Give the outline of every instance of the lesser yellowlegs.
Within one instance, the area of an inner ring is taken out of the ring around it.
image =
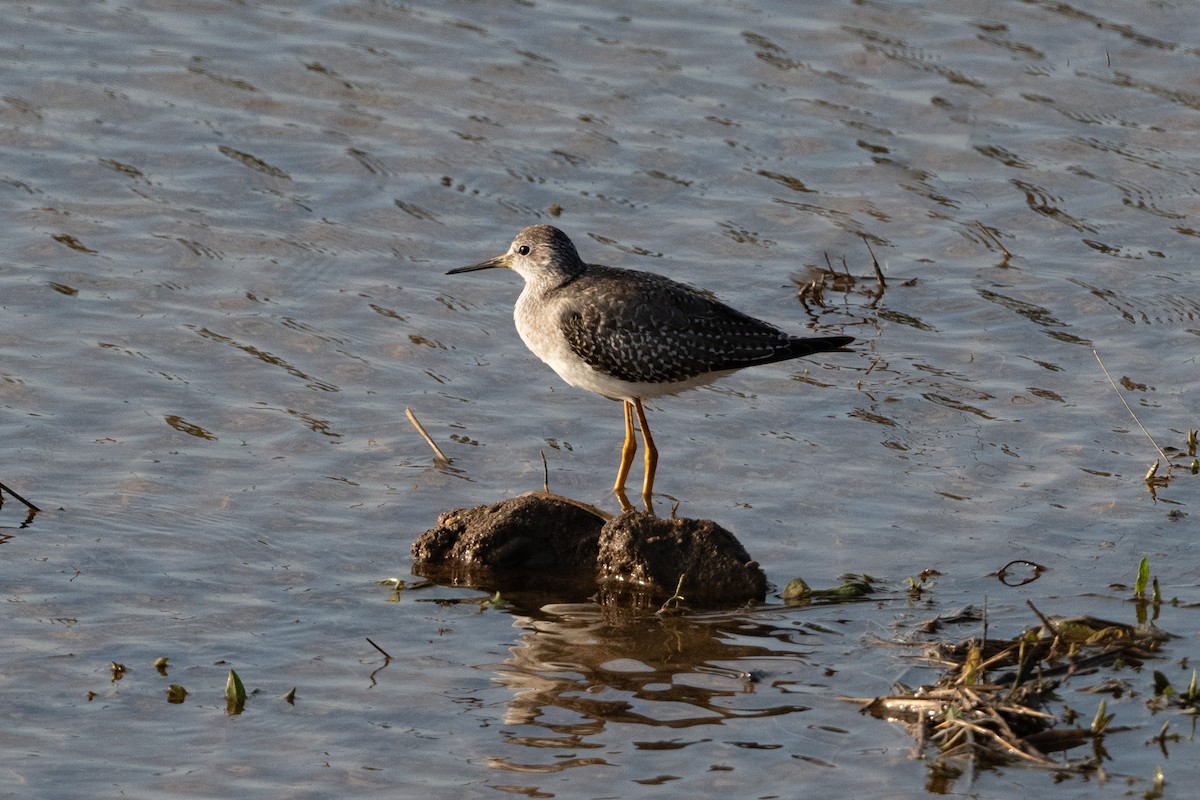
[[[657,274],[584,263],[567,235],[551,225],[533,225],[520,231],[505,254],[473,265],[450,270],[451,274],[503,267],[516,271],[526,282],[513,310],[516,327],[525,345],[567,383],[624,402],[625,440],[614,490],[624,510],[632,508],[623,489],[636,452],[635,414],[645,446],[645,471],[642,495],[647,511],[652,510],[652,493],[658,456],[641,401],[704,385],[741,368],[786,360],[843,347],[854,340],[850,336],[796,337],[725,305],[704,292]]]

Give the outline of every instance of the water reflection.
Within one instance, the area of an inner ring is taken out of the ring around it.
[[[801,713],[810,707],[794,702],[790,695],[805,679],[791,674],[817,671],[810,659],[815,631],[783,616],[767,620],[728,615],[621,617],[590,604],[546,605],[534,614],[519,616],[513,624],[525,630],[509,659],[493,667],[497,680],[514,692],[505,710],[504,723],[518,727],[505,732],[506,742],[531,747],[578,747],[614,724],[627,723],[645,727],[638,748],[672,748],[686,745],[672,731],[720,724],[735,719],[750,719]]]
[[[1184,606],[1195,602],[1194,507],[1200,482],[1172,452],[1196,426],[1198,177],[1195,9],[1186,4],[935,2],[790,3],[768,0],[728,3],[473,3],[61,3],[9,4],[0,36],[7,72],[0,112],[3,349],[0,384],[8,483],[50,513],[35,514],[5,494],[0,520],[5,590],[5,783],[67,788],[103,783],[126,795],[246,796],[267,785],[292,796],[385,795],[458,798],[501,787],[479,758],[573,773],[558,796],[635,795],[615,781],[681,776],[677,795],[714,796],[720,761],[756,796],[796,796],[816,782],[831,796],[885,797],[921,791],[907,736],[879,724],[831,734],[856,718],[819,683],[835,667],[839,692],[876,694],[896,679],[896,656],[862,642],[901,611],[856,605],[853,624],[817,632],[807,611],[621,623],[582,607],[525,607],[516,650],[504,624],[410,638],[405,657],[439,668],[409,671],[385,725],[359,725],[383,692],[356,695],[343,677],[346,627],[422,629],[428,604],[371,605],[361,584],[394,571],[410,538],[443,510],[542,486],[545,445],[554,488],[603,500],[612,421],[599,401],[557,388],[513,335],[508,288],[453,289],[438,276],[508,229],[554,218],[591,236],[603,259],[691,280],[786,327],[843,328],[863,343],[834,364],[752,372],[661,414],[675,469],[661,477],[689,514],[729,522],[779,582],[799,573],[945,571],[927,599],[951,608],[988,599],[992,615],[1044,593],[1075,607],[1151,553]],[[153,706],[78,704],[111,658],[130,659],[128,643],[191,648],[195,664],[236,654],[268,673],[311,656],[309,698],[292,718],[204,716],[218,692],[168,707],[155,680]],[[1142,793],[1161,754],[1143,742],[1165,719],[1146,710],[1150,676],[1125,674],[1141,696],[1121,703],[1118,768],[1141,784],[1055,785],[1060,797]],[[1146,482],[1154,452],[1087,351],[1094,345],[1169,460]],[[1022,798],[1053,780],[1012,770],[966,791]],[[1012,557],[1049,566],[1040,580],[1019,588],[981,577]],[[1190,786],[1200,763],[1189,740],[1166,766],[1169,785]],[[437,464],[398,412],[412,406],[454,465]],[[590,757],[628,764],[630,740],[646,757],[638,773],[574,769]],[[1196,661],[1195,636],[1171,642],[1173,665]],[[474,715],[459,700],[483,684],[495,695]],[[422,733],[397,748],[397,709]],[[866,245],[880,258],[888,289],[878,293]],[[514,720],[497,745],[495,702]],[[736,752],[703,743],[722,730]]]

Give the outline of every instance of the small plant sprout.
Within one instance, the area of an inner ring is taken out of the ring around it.
[[[1134,587],[1134,597],[1138,600],[1144,600],[1146,589],[1149,583],[1149,575],[1150,577],[1148,558],[1144,556],[1139,563],[1137,574]]]
[[[507,601],[502,598],[499,589],[493,595],[480,601],[480,611],[485,610],[490,607],[497,609],[505,609],[508,605]]]
[[[967,656],[960,670],[960,683],[965,686],[972,686],[981,682],[983,671],[983,664],[982,653],[979,643],[972,641],[969,646]]]
[[[240,714],[244,709],[246,698],[246,691],[242,682],[235,670],[230,669],[225,690],[225,695],[227,702],[227,713],[231,715]]]
[[[1149,798],[1159,798],[1162,796],[1165,783],[1163,771],[1160,765],[1156,765],[1154,772],[1153,784],[1152,789],[1145,795]]]
[[[672,596],[663,603],[658,612],[660,614],[674,614],[681,613],[685,608],[682,604],[685,599],[681,592],[685,575],[681,574],[677,582],[677,586]]]
[[[1090,730],[1092,734],[1097,735],[1102,734],[1115,716],[1115,713],[1111,714],[1107,713],[1106,701],[1102,699],[1090,726]]]

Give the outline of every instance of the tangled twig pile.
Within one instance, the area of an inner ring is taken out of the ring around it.
[[[1057,688],[1071,678],[1093,673],[1118,663],[1135,667],[1150,659],[1170,636],[1152,625],[1133,626],[1089,617],[1055,620],[1045,617],[1035,609],[1043,624],[1011,639],[973,639],[957,644],[936,645],[925,658],[947,670],[936,684],[914,690],[899,686],[895,695],[864,700],[863,710],[877,717],[906,724],[916,741],[919,753],[935,746],[944,760],[971,760],[986,764],[1020,763],[1059,770],[1086,771],[1098,769],[1103,758],[1102,736],[1120,729],[1110,725],[1112,718],[1103,701],[1088,728],[1075,725],[1075,713],[1068,708],[1057,714],[1047,709]],[[1046,755],[1071,749],[1089,742],[1093,744],[1092,756],[1059,762]]]

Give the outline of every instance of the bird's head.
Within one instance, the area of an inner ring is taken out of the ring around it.
[[[496,268],[508,268],[520,274],[527,283],[559,283],[578,274],[585,268],[574,245],[566,234],[552,226],[539,224],[525,228],[518,233],[506,253],[476,264],[450,270],[447,275]]]

